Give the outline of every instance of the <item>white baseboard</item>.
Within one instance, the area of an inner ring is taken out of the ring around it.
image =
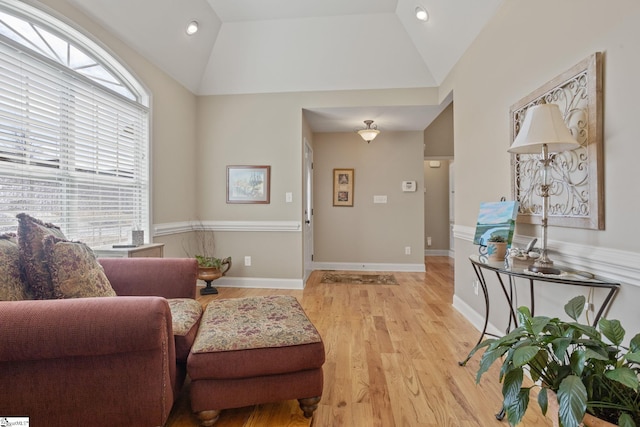
[[[450,250],[446,249],[439,250],[435,249],[428,249],[424,251],[424,256],[450,256],[451,252]]]
[[[424,264],[398,264],[376,263],[347,263],[325,262],[314,262],[313,265],[314,270],[338,270],[361,271],[385,271],[408,272],[425,272],[426,270]]]
[[[484,323],[484,316],[474,310],[474,309],[461,299],[454,294],[453,301],[453,307],[459,312],[481,333]],[[485,332],[492,334],[500,336],[505,335],[500,330],[490,323],[487,326],[487,331]]]
[[[215,287],[253,288],[272,289],[303,290],[305,283],[302,279],[285,279],[263,278],[231,277],[223,277],[214,281],[212,284]]]

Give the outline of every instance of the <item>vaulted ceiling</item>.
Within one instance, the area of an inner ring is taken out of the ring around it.
[[[503,0],[68,0],[194,93],[200,95],[434,87],[440,84]],[[310,125],[314,131],[344,131],[344,126],[331,113],[320,112],[311,116]],[[424,129],[426,120],[419,116],[443,108],[432,106],[426,109],[398,112],[407,122],[399,125],[398,130]],[[428,10],[430,16],[427,22],[416,20],[415,9],[419,4]],[[193,20],[199,21],[199,31],[191,37],[186,34],[186,25]],[[381,105],[377,112],[379,117],[385,113]]]

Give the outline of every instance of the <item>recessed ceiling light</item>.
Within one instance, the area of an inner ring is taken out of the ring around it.
[[[428,13],[425,8],[421,6],[417,6],[415,10],[416,18],[421,21],[425,21],[424,22],[428,21],[429,17]]]
[[[196,33],[198,30],[198,22],[194,20],[190,22],[189,23],[186,28],[186,32],[188,35],[192,35]]]

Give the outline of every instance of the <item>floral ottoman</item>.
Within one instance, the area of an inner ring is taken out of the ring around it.
[[[202,317],[196,338],[187,361],[187,370],[191,380],[190,398],[192,410],[197,413],[203,426],[212,426],[218,420],[221,410],[283,400],[298,399],[305,416],[309,418],[317,407],[323,388],[323,377],[322,366],[325,360],[324,346],[321,337],[295,298],[290,296],[268,296],[247,298],[216,300],[209,303]]]

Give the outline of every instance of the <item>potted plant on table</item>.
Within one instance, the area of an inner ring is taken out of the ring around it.
[[[557,403],[558,415],[553,416],[555,425],[566,427],[578,427],[583,420],[586,427],[593,427],[592,415],[621,427],[640,427],[640,395],[639,386],[640,364],[640,334],[636,334],[631,340],[628,349],[622,346],[625,331],[618,320],[601,319],[597,328],[577,322],[585,306],[585,297],[579,296],[570,300],[564,307],[567,314],[575,322],[568,322],[543,316],[532,316],[527,306],[518,308],[519,326],[500,339],[486,339],[471,351],[470,356],[480,349],[487,347],[481,359],[476,380],[478,381],[494,362],[502,357],[502,364],[499,379],[502,383],[503,408],[511,425],[519,424],[528,406],[530,390],[539,386],[538,402],[544,414],[551,403]],[[522,386],[526,369],[536,385],[530,387]]]
[[[487,250],[488,260],[493,262],[498,261],[504,261],[506,256],[507,248],[507,240],[501,235],[493,233],[487,240]]]

